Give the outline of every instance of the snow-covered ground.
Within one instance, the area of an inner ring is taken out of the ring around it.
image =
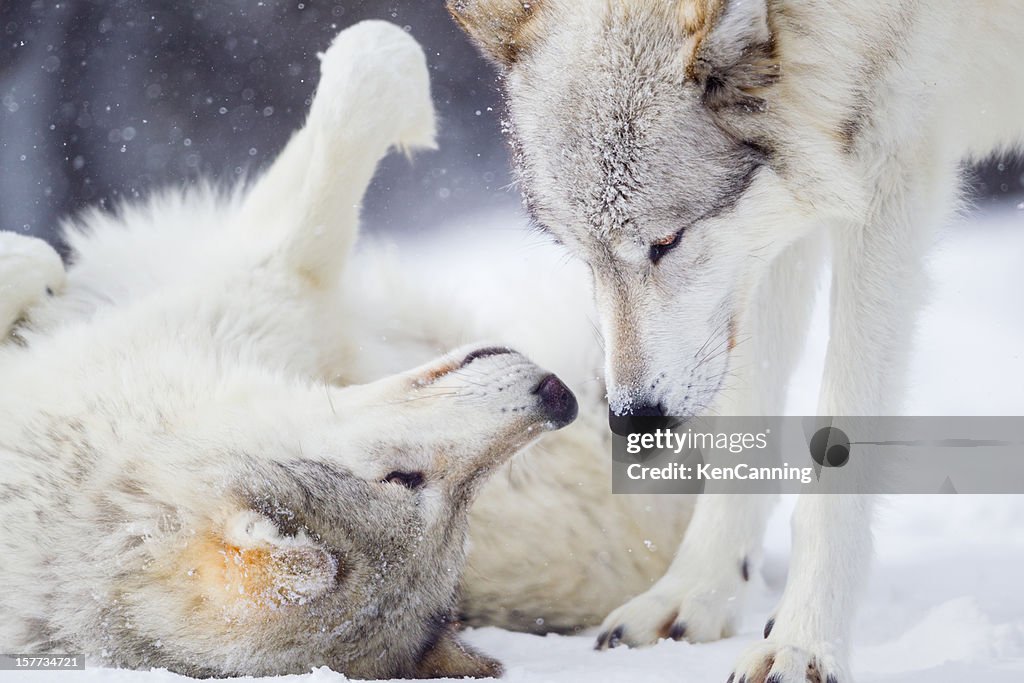
[[[1024,593],[1021,569],[1024,564],[1024,496],[906,496],[887,500],[876,524],[877,560],[854,632],[854,668],[858,683],[958,683],[972,681],[1019,683],[1024,681]],[[919,328],[907,414],[1024,414],[1024,210],[1008,211],[970,219],[950,232],[932,257],[933,298]],[[593,635],[539,637],[486,628],[469,633],[469,640],[505,663],[507,681],[528,683],[585,681],[617,683],[649,682],[723,683],[740,651],[757,637],[784,584],[789,541],[787,521],[794,500],[786,499],[769,524],[763,584],[757,588],[742,634],[726,641],[701,645],[666,642],[645,650],[618,649],[600,654],[592,650]],[[165,671],[141,672],[93,669],[55,674],[0,672],[0,682],[167,683],[187,680]],[[812,413],[827,334],[824,309],[818,315],[804,364],[795,381],[791,412]],[[275,682],[302,683],[344,681],[341,675],[322,669],[306,675],[280,678]]]

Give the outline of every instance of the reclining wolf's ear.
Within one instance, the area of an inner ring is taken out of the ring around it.
[[[704,102],[714,111],[736,108],[749,112],[764,111],[763,90],[778,80],[780,73],[769,7],[770,0],[679,0],[679,17],[683,32],[692,48],[686,75],[704,88]]]
[[[503,68],[511,66],[536,37],[537,26],[535,20],[539,5],[545,0],[447,0],[446,5],[454,19],[474,41],[486,56]]]
[[[503,667],[498,661],[479,653],[461,641],[453,626],[447,626],[436,642],[426,649],[417,665],[416,678],[499,678],[503,672]]]
[[[287,605],[304,603],[320,597],[333,590],[345,570],[336,556],[302,532],[291,536],[282,534],[275,523],[260,513],[250,510],[244,510],[235,514],[220,528],[198,536],[177,559],[187,566],[188,576],[193,577],[204,598],[223,605],[243,605],[272,609]]]

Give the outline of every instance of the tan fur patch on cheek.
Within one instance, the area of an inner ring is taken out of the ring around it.
[[[314,546],[241,548],[211,535],[190,545],[182,557],[183,563],[188,566],[186,573],[204,600],[226,607],[273,608],[304,604],[330,591],[339,572],[338,560],[325,550]]]

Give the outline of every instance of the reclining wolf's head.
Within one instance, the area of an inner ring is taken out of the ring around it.
[[[533,437],[573,420],[576,404],[565,386],[515,352],[487,348],[460,352],[413,372],[364,386],[329,390],[247,382],[246,396],[225,412],[223,394],[213,396],[199,424],[162,426],[177,435],[159,442],[130,440],[119,445],[139,457],[125,456],[115,485],[127,496],[109,495],[97,525],[122,529],[103,545],[121,559],[111,585],[116,597],[89,632],[105,639],[115,663],[131,666],[161,666],[192,674],[282,674],[324,665],[354,677],[495,675],[501,667],[458,642],[452,623],[465,548],[468,507],[481,481]],[[159,476],[142,475],[151,466],[137,459],[161,460]],[[117,524],[131,518],[132,531]]]
[[[749,298],[773,256],[810,226],[813,213],[838,204],[828,192],[831,186],[808,175],[832,176],[827,162],[814,168],[795,157],[801,148],[816,149],[821,160],[839,143],[825,131],[779,145],[786,126],[779,100],[811,96],[794,92],[781,69],[773,4],[764,0],[636,0],[580,2],[569,0],[448,0],[453,16],[502,70],[508,98],[508,128],[525,203],[537,226],[547,231],[590,266],[608,348],[607,369],[611,407],[618,413],[665,412],[686,417],[710,406],[728,373]]]

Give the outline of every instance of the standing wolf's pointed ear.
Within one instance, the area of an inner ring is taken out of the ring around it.
[[[498,661],[479,653],[461,641],[452,626],[447,626],[437,641],[425,651],[417,665],[416,678],[499,678],[503,672],[502,665]]]
[[[766,106],[762,91],[777,81],[780,75],[780,67],[775,52],[775,42],[770,13],[769,0],[679,0],[679,16],[684,34],[692,40],[692,54],[687,67],[687,77],[703,86],[705,103],[714,111],[735,107],[751,112],[763,111]]]
[[[536,36],[535,16],[543,0],[447,0],[447,7],[452,16],[488,57],[503,67],[511,66],[529,46]]]

